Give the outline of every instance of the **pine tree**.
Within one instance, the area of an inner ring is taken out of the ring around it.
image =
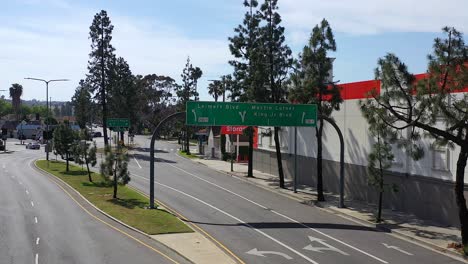
[[[115,153],[109,146],[105,148],[105,157],[101,164],[101,168],[100,170],[101,174],[107,182],[112,175],[113,179],[113,185],[114,189],[113,194],[113,198],[117,199],[118,186],[120,182],[120,184],[125,185],[129,183],[131,179],[130,174],[128,170],[128,154],[123,152],[121,146],[119,145]]]
[[[181,75],[182,81],[182,85],[176,87],[176,93],[178,97],[178,107],[179,111],[186,111],[186,102],[193,100],[197,101],[199,95],[197,91],[197,84],[202,75],[202,70],[198,67],[193,67],[190,61],[190,58],[187,58],[186,64]],[[185,133],[186,137],[185,144],[185,152],[190,156],[189,138],[190,140],[190,131],[188,126],[185,126]]]
[[[9,94],[11,99],[12,104],[12,108],[13,108],[15,113],[16,121],[19,121],[21,113],[20,114],[21,108],[21,97],[23,93],[23,89],[22,85],[15,83],[9,88]]]
[[[54,142],[53,143],[56,153],[62,156],[65,156],[66,164],[66,171],[69,172],[69,160],[73,152],[73,146],[75,142],[78,138],[77,134],[72,130],[69,123],[65,122],[66,123],[62,123],[54,130],[53,137]]]
[[[74,109],[76,120],[81,129],[85,128],[87,123],[91,122],[90,118],[92,105],[90,90],[89,86],[82,79],[79,85],[76,89],[71,101]]]
[[[132,73],[128,64],[124,58],[120,57],[114,60],[110,85],[108,92],[109,116],[119,118],[128,118],[132,127],[138,122],[138,102],[142,94],[137,89],[136,80]],[[122,142],[124,134],[120,132]]]
[[[231,101],[244,102],[267,102],[270,96],[265,85],[268,81],[267,76],[265,60],[265,52],[261,37],[260,17],[257,12],[258,8],[258,1],[254,0],[245,0],[243,4],[248,9],[244,17],[243,22],[234,29],[235,35],[229,38],[230,43],[229,46],[231,53],[235,58],[229,62],[234,67],[233,79],[229,88]],[[253,129],[250,127],[246,133],[249,137],[249,146],[248,177],[253,177],[253,133],[248,133]],[[226,141],[223,136],[222,143]]]
[[[378,203],[378,209],[376,218],[376,222],[381,222],[383,197],[384,191],[392,191],[396,192],[397,188],[395,184],[390,185],[385,183],[384,177],[387,170],[391,168],[394,157],[391,144],[395,142],[397,135],[394,131],[387,129],[386,124],[378,117],[385,114],[385,109],[381,107],[373,110],[378,111],[378,114],[366,112],[368,109],[361,107],[365,105],[361,99],[359,102],[363,116],[369,121],[369,127],[368,131],[375,141],[368,156],[369,161],[368,166],[368,184],[376,188],[379,194]]]
[[[339,88],[331,81],[333,77],[330,73],[332,69],[332,60],[327,53],[336,51],[336,44],[332,30],[327,20],[323,19],[320,25],[316,25],[313,29],[308,45],[304,47],[302,52],[299,56],[299,60],[296,64],[295,70],[290,79],[291,85],[291,89],[289,97],[291,101],[304,104],[317,104],[318,116],[319,121],[316,128],[317,146],[317,185],[318,201],[324,201],[325,199],[323,192],[322,153],[322,141],[324,122],[323,117],[330,117],[334,110],[339,110],[342,100]]]
[[[423,144],[420,140],[423,134],[435,138],[434,145],[446,145],[450,147],[459,146],[459,151],[456,172],[455,190],[456,202],[458,206],[462,240],[465,254],[468,255],[468,210],[464,193],[464,179],[468,156],[468,93],[462,91],[468,86],[468,68],[466,63],[468,59],[468,49],[464,42],[462,34],[453,28],[446,27],[442,30],[446,35],[445,39],[436,38],[434,42],[434,52],[428,56],[428,73],[426,78],[416,83],[416,77],[409,72],[405,64],[398,59],[394,54],[389,54],[379,60],[375,78],[381,81],[381,93],[375,90],[371,93],[371,97],[363,103],[362,107],[366,113],[372,114],[372,120],[382,119],[388,130],[398,132],[398,146],[403,148],[415,159],[420,159],[424,154]],[[385,114],[381,114],[377,109],[385,108]]]
[[[106,123],[108,114],[107,98],[108,100],[107,92],[108,92],[114,57],[114,48],[111,44],[113,27],[106,11],[102,10],[101,12],[96,14],[90,27],[91,51],[89,55],[90,59],[88,62],[88,73],[86,82],[90,85],[91,92],[95,93],[95,98],[101,106],[102,114],[102,122],[105,146],[108,146],[107,127]]]
[[[278,9],[278,0],[265,0],[257,12],[259,19],[266,24],[260,30],[261,41],[266,49],[266,54],[258,63],[268,65],[266,72],[268,77],[268,84],[266,91],[259,90],[265,96],[266,102],[275,103],[285,103],[287,96],[286,78],[287,78],[293,62],[291,49],[285,44],[284,27],[280,25],[282,21]],[[274,127],[274,137],[278,168],[278,173],[280,181],[280,188],[285,188],[284,181],[284,175],[282,163],[281,149],[279,135],[280,127]]]

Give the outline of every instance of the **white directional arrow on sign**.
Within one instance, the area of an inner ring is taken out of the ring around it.
[[[312,246],[312,244],[305,247],[303,249],[316,252],[323,253],[322,251],[334,251],[339,253],[343,255],[349,256],[350,255],[326,243],[324,240],[310,236],[309,237],[310,241],[312,242],[316,242],[322,245],[321,247],[316,247]]]
[[[283,257],[289,260],[292,260],[293,258],[286,254],[280,252],[272,251],[258,251],[257,248],[255,248],[247,252],[246,253],[248,254],[262,257],[266,257],[265,255],[271,254],[272,255],[278,255]]]
[[[383,243],[382,243],[386,248],[393,249],[405,254],[411,256],[413,256],[413,254],[399,248],[400,247],[392,246],[387,245],[389,244]]]

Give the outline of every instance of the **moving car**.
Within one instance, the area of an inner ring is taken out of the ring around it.
[[[26,145],[26,149],[40,149],[40,144],[36,142],[31,142]]]

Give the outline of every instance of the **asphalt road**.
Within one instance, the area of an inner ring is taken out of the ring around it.
[[[182,214],[188,219],[211,235],[214,239],[231,251],[241,261],[247,263],[401,263],[460,263],[452,258],[405,241],[391,235],[329,213],[314,207],[306,205],[247,183],[238,179],[212,170],[207,167],[176,155],[178,145],[165,142],[156,142],[156,198]],[[135,140],[140,146],[131,158],[129,167],[132,175],[131,185],[147,193],[149,192],[149,138],[136,136]]]
[[[9,139],[7,148],[15,152],[8,154],[0,154],[0,263],[16,263],[20,264],[31,263],[55,263],[59,264],[84,263],[119,263],[123,264],[134,263],[187,263],[184,259],[150,239],[124,227],[103,216],[82,200],[71,190],[55,182],[52,178],[37,171],[33,166],[32,161],[39,157],[44,157],[43,147],[39,150],[27,150]]]

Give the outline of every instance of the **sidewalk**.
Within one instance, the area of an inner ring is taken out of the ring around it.
[[[449,247],[450,243],[461,243],[460,229],[453,227],[442,227],[428,221],[422,220],[417,218],[413,215],[406,213],[383,209],[382,215],[383,221],[377,225],[374,220],[375,207],[361,202],[348,200],[345,201],[346,208],[339,208],[338,203],[339,199],[338,195],[327,193],[325,194],[326,202],[317,202],[316,190],[306,186],[298,186],[298,193],[292,192],[292,181],[286,179],[285,184],[287,189],[280,189],[278,177],[255,170],[253,172],[254,178],[247,178],[247,164],[240,164],[234,163],[234,172],[231,172],[231,164],[220,160],[196,159],[194,161],[205,165],[213,169],[244,180],[263,188],[291,198],[305,204],[317,206],[327,211],[372,227],[387,231],[420,245],[431,248],[449,255],[467,260],[468,259],[454,249]]]

